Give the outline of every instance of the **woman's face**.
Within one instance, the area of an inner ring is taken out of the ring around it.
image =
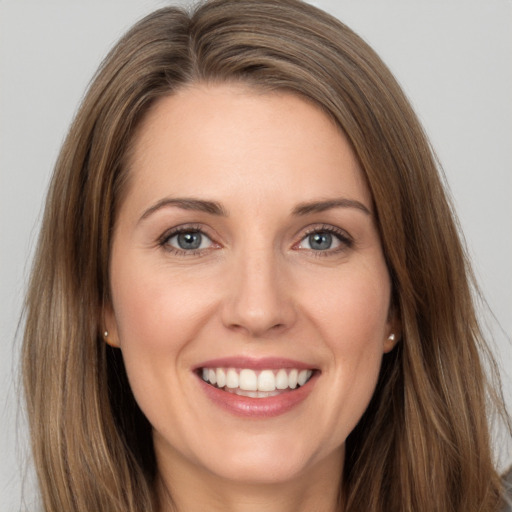
[[[153,426],[155,449],[161,470],[182,475],[197,473],[243,482],[284,482],[322,467],[341,470],[345,440],[364,412],[374,391],[383,353],[392,349],[393,319],[389,317],[390,281],[377,231],[370,193],[353,151],[338,128],[317,107],[290,93],[262,93],[235,85],[197,85],[156,102],[138,131],[129,163],[130,182],[115,225],[111,263],[112,308],[105,313],[110,343],[121,348],[129,379],[138,404]]]

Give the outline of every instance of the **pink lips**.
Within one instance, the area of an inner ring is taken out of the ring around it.
[[[247,368],[255,370],[288,368],[307,369],[313,368],[312,366],[302,362],[284,358],[263,358],[255,359],[247,357],[230,357],[226,358],[221,358],[207,361],[200,364],[195,367],[195,370],[202,368],[227,367],[234,368]]]
[[[268,369],[273,370],[282,369],[313,369],[311,365],[290,359],[272,358],[255,359],[242,357],[231,357],[205,361],[195,367],[194,371],[198,376],[198,380],[202,390],[213,403],[231,413],[238,416],[256,419],[274,417],[286,413],[303,402],[312,390],[320,374],[317,370],[306,384],[293,390],[286,390],[278,395],[261,398],[255,398],[239,395],[222,390],[204,381],[199,375],[199,370],[203,368],[217,368],[222,367],[227,368],[261,370]]]

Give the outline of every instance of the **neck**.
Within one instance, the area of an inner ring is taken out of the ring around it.
[[[338,452],[327,460],[322,461],[315,466],[287,481],[271,482],[249,482],[228,480],[213,474],[182,459],[178,465],[175,457],[172,465],[167,466],[164,461],[159,460],[159,479],[158,490],[160,501],[160,512],[192,512],[206,510],[210,512],[277,512],[309,512],[313,510],[320,512],[338,512],[342,511],[340,489],[343,456]]]

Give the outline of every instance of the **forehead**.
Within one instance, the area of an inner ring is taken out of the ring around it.
[[[245,183],[244,194],[259,197],[260,201],[279,191],[282,200],[303,201],[305,193],[316,198],[331,195],[356,195],[371,206],[371,198],[361,169],[350,145],[340,129],[319,107],[295,94],[284,92],[265,93],[244,86],[223,84],[219,85],[199,85],[182,89],[173,95],[162,98],[153,105],[137,130],[128,164],[131,190],[148,197],[155,194],[208,195],[235,193]]]

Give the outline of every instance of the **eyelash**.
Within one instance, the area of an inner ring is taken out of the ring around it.
[[[158,245],[164,249],[168,253],[179,256],[193,256],[202,254],[206,249],[187,250],[179,249],[170,245],[169,244],[169,240],[175,236],[184,233],[199,233],[211,240],[213,239],[205,233],[203,228],[199,225],[183,225],[172,229],[164,233],[158,240]],[[215,245],[213,241],[211,243]]]
[[[314,234],[321,233],[328,233],[334,236],[340,243],[339,247],[332,249],[320,250],[306,249],[316,257],[325,257],[342,252],[353,247],[354,243],[353,239],[343,230],[330,225],[324,225],[309,228],[302,236],[298,243],[294,244],[293,248],[301,244],[306,238]],[[172,229],[164,233],[158,240],[158,246],[162,247],[165,251],[174,255],[183,256],[194,256],[202,254],[209,249],[182,250],[169,245],[169,240],[178,235],[184,233],[198,233],[206,237],[215,245],[220,246],[214,242],[210,236],[205,233],[203,228],[199,225],[184,225]]]
[[[299,244],[303,242],[308,237],[314,234],[321,233],[328,233],[332,235],[340,242],[340,246],[334,249],[320,250],[316,250],[309,249],[309,252],[316,257],[326,257],[341,253],[353,247],[354,243],[353,239],[349,236],[347,232],[339,228],[337,228],[331,225],[323,225],[309,228],[300,239]]]

